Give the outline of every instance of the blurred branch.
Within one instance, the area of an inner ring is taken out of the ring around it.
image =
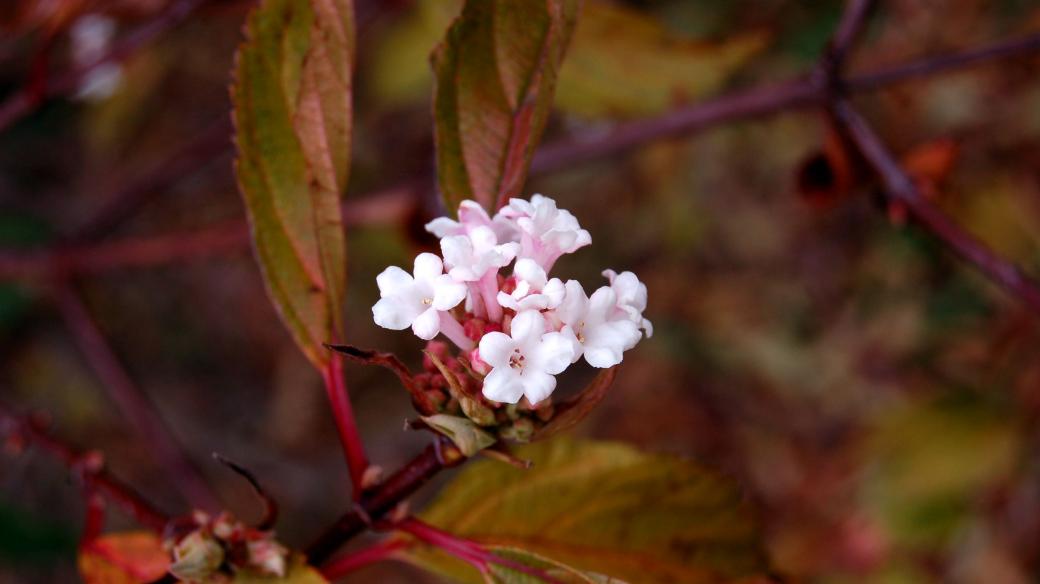
[[[351,553],[345,554],[332,560],[321,569],[321,573],[327,580],[332,581],[342,577],[347,574],[369,565],[392,557],[398,551],[408,547],[409,543],[401,539],[388,538],[370,546]]]
[[[0,436],[5,437],[8,441],[17,440],[42,447],[65,464],[83,483],[85,488],[92,489],[102,494],[115,503],[140,523],[156,532],[162,532],[168,521],[168,517],[153,506],[131,488],[109,474],[104,468],[102,455],[96,452],[80,452],[53,437],[48,433],[46,425],[41,419],[31,416],[17,416],[6,404],[0,403]]]
[[[1036,311],[1040,313],[1040,287],[1036,282],[1025,276],[1017,266],[996,254],[982,242],[975,238],[920,193],[913,181],[900,166],[897,160],[863,118],[850,105],[844,98],[834,100],[832,107],[835,118],[846,130],[853,143],[882,180],[887,197],[904,204],[916,220],[925,228],[962,258]]]
[[[343,359],[338,353],[332,352],[327,366],[322,372],[323,380],[340,440],[347,462],[353,488],[352,495],[355,501],[359,500],[366,487],[366,472],[369,468],[369,462],[358,430],[343,371]]]
[[[39,85],[32,83],[8,97],[0,105],[0,131],[7,129],[10,125],[32,112],[47,98],[67,95],[75,91],[85,77],[102,65],[124,61],[136,51],[162,34],[183,22],[194,11],[209,0],[176,0],[154,19],[130,32],[113,45],[110,51],[96,60],[81,67],[75,67],[63,72],[52,78],[46,80],[41,92]]]
[[[69,330],[88,363],[100,380],[109,397],[132,427],[150,453],[156,456],[160,464],[192,505],[211,511],[219,509],[220,505],[199,473],[185,455],[181,446],[172,434],[149,400],[130,378],[77,294],[67,286],[57,292],[57,303]]]
[[[823,60],[838,65],[844,62],[846,56],[865,25],[871,10],[874,4],[873,0],[849,0],[824,53]]]
[[[305,551],[309,562],[314,565],[321,565],[347,541],[366,530],[373,522],[378,521],[442,470],[463,464],[467,459],[447,438],[438,436],[435,441],[399,470],[375,487],[365,492],[355,506],[324,531]]]

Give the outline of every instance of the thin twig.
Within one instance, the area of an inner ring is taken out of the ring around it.
[[[862,117],[843,99],[836,99],[832,106],[835,118],[847,131],[850,138],[881,179],[888,197],[905,205],[912,215],[921,225],[985,275],[1002,286],[1010,293],[1019,298],[1035,311],[1040,312],[1040,285],[1024,275],[1018,267],[995,253],[983,243],[964,230],[940,209],[923,197],[912,180],[903,170],[896,159]]]
[[[368,459],[356,423],[343,371],[343,360],[340,354],[331,351],[328,365],[322,372],[326,392],[348,466],[353,487],[352,495],[355,501],[359,500],[365,488],[364,478],[369,466]]]
[[[843,63],[850,49],[859,36],[867,21],[874,4],[873,0],[849,0],[824,53],[823,60],[832,62],[837,65]]]
[[[388,538],[370,546],[335,558],[322,567],[321,573],[327,580],[332,581],[371,564],[391,558],[399,551],[408,547],[408,542],[402,539]]]
[[[220,508],[219,502],[194,466],[185,455],[182,448],[150,401],[136,385],[124,369],[101,331],[76,293],[67,287],[63,287],[57,294],[58,307],[77,345],[88,363],[98,377],[107,394],[144,444],[157,458],[161,465],[191,504],[204,509],[214,511]]]
[[[57,458],[83,482],[85,487],[96,490],[113,502],[144,526],[161,533],[168,522],[168,517],[130,487],[111,475],[103,466],[103,460],[97,452],[81,452],[63,443],[49,434],[45,425],[40,419],[30,416],[22,417],[17,415],[6,404],[0,403],[0,436],[16,437],[31,445],[36,445],[44,449]]]

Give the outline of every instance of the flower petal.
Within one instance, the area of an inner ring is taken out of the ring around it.
[[[541,290],[547,284],[547,276],[545,271],[538,263],[531,259],[527,258],[518,259],[514,267],[513,272],[516,277],[526,282],[536,290]]]
[[[415,259],[414,264],[413,273],[416,280],[432,280],[443,273],[443,264],[441,258],[434,254],[428,252],[419,254]]]
[[[556,386],[556,378],[552,375],[539,371],[527,371],[521,376],[523,385],[523,393],[532,405],[537,404],[552,394]]]
[[[412,324],[412,329],[415,335],[424,340],[432,340],[440,332],[440,313],[435,308],[430,307],[415,318]]]
[[[432,307],[441,311],[446,311],[458,305],[466,296],[468,289],[466,285],[455,281],[448,275],[441,275],[433,280],[433,288],[434,296],[432,300]]]
[[[376,280],[380,293],[381,297],[391,296],[412,285],[414,281],[411,275],[402,269],[396,266],[390,266],[377,276]]]
[[[524,394],[524,385],[521,381],[521,377],[511,367],[496,367],[485,377],[482,391],[484,396],[490,400],[507,403],[517,403]]]
[[[425,225],[425,229],[437,237],[442,238],[451,235],[455,235],[463,231],[464,227],[458,222],[446,217],[439,217],[434,219]]]
[[[373,317],[376,324],[384,328],[395,330],[404,330],[411,324],[415,315],[413,310],[399,299],[391,297],[379,300],[372,308]]]
[[[591,366],[599,368],[608,368],[617,365],[622,361],[623,357],[621,352],[612,347],[600,346],[602,347],[594,347],[586,346],[584,354],[585,359]]]
[[[511,337],[522,350],[527,347],[537,344],[545,331],[545,321],[543,316],[536,310],[525,310],[516,315],[513,319],[511,325]]]
[[[525,355],[526,359],[525,369],[533,369],[543,371],[550,374],[559,374],[569,366],[574,360],[575,347],[572,341],[573,333],[569,336],[556,332],[544,334],[541,338],[541,342]]]
[[[487,333],[480,339],[478,352],[480,359],[493,367],[508,367],[510,358],[516,347],[515,341],[509,336],[503,333],[495,331]]]
[[[589,300],[584,291],[580,283],[575,280],[568,280],[565,285],[565,295],[562,301],[557,308],[557,315],[562,322],[575,327],[579,322],[583,321],[587,312]]]
[[[587,322],[601,322],[606,321],[613,312],[616,305],[617,296],[610,287],[604,286],[596,290],[590,298],[588,306]]]

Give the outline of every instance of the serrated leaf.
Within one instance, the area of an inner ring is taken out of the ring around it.
[[[84,544],[80,550],[78,558],[78,566],[81,577],[86,584],[133,584],[157,580],[167,573],[170,560],[159,537],[152,532],[136,531],[103,535]]]
[[[758,532],[738,491],[728,482],[690,462],[673,456],[646,454],[623,444],[560,439],[519,448],[517,454],[534,462],[533,468],[525,471],[491,461],[473,462],[448,485],[422,517],[440,528],[490,546],[514,548],[586,571],[634,582],[712,582],[759,573],[764,567]],[[421,546],[411,553],[414,561],[465,582],[479,582],[474,570]]]
[[[269,295],[300,349],[317,367],[325,367],[329,358],[321,344],[341,338],[343,292],[345,285],[345,242],[339,202],[347,182],[351,139],[351,81],[354,45],[352,0],[266,0],[250,15],[245,40],[237,53],[232,92],[237,149],[236,174],[247,207],[255,249]]]
[[[736,35],[719,42],[705,42],[681,38],[667,30],[659,21],[634,9],[610,2],[589,2],[584,9],[574,34],[573,45],[560,75],[556,103],[561,110],[587,117],[628,117],[657,114],[683,103],[692,102],[717,90],[745,63],[767,46],[768,36],[762,31]]]
[[[436,414],[431,416],[421,416],[423,421],[438,432],[448,437],[459,449],[465,456],[470,457],[495,443],[496,438],[479,427],[470,419],[446,414]]]
[[[578,395],[556,406],[553,418],[543,427],[535,431],[532,437],[532,441],[546,439],[568,430],[577,424],[587,416],[603,398],[616,377],[617,366],[600,371],[595,377]]]
[[[577,0],[547,0],[543,2],[524,0],[470,0],[465,3],[461,14],[449,29],[445,39],[433,54],[435,138],[439,186],[447,208],[453,211],[463,199],[473,199],[492,211],[510,196],[517,196],[524,182],[534,149],[544,129],[552,104],[557,74],[573,27]]]

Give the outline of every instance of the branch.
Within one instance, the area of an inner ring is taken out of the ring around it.
[[[18,439],[42,447],[65,464],[82,481],[85,488],[94,490],[104,495],[140,523],[158,533],[162,532],[168,521],[168,517],[131,488],[109,474],[103,467],[103,460],[97,452],[80,452],[49,435],[43,420],[29,416],[23,418],[15,414],[6,404],[0,403],[0,436]]]
[[[401,539],[388,538],[370,546],[334,559],[321,569],[321,573],[327,580],[332,581],[371,564],[390,558],[398,551],[408,547],[408,542]]]
[[[865,25],[874,3],[873,0],[849,0],[830,40],[823,61],[829,61],[835,66],[839,67],[844,61],[849,51]]]
[[[221,508],[216,498],[191,462],[186,457],[180,445],[148,399],[134,383],[121,364],[88,311],[74,291],[65,286],[57,295],[59,309],[77,345],[88,363],[100,380],[107,394],[147,449],[156,456],[160,465],[171,478],[192,505],[212,511]]]
[[[353,488],[352,494],[355,501],[359,500],[366,486],[365,481],[369,464],[360,435],[358,431],[344,376],[342,357],[337,353],[331,352],[328,366],[321,372],[340,440],[347,462]]]
[[[305,551],[311,565],[321,565],[345,542],[366,530],[373,522],[378,521],[442,470],[463,464],[467,459],[447,438],[437,437],[434,443],[427,447],[416,457],[376,487],[365,493],[355,506],[321,534]]]
[[[1023,274],[1017,266],[996,254],[982,242],[965,231],[940,209],[921,195],[911,178],[903,171],[896,159],[864,120],[845,99],[836,99],[832,106],[835,119],[844,127],[853,143],[882,180],[887,197],[905,205],[915,219],[943,243],[950,247],[963,259],[1027,304],[1034,311],[1040,312],[1040,285]]]

